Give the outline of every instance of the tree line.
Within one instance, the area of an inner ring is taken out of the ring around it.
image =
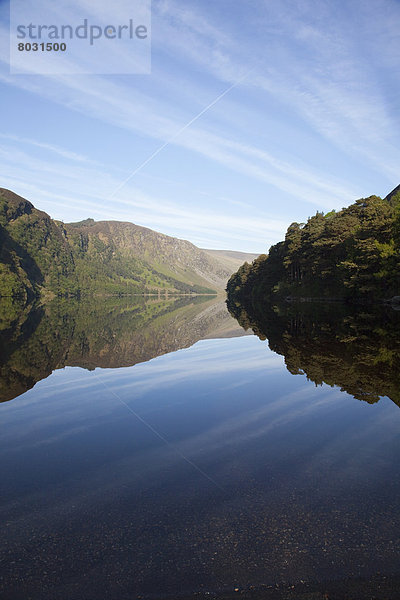
[[[245,263],[230,279],[227,285],[228,297],[230,301],[261,297],[266,298],[292,297],[333,298],[350,301],[355,300],[373,301],[381,299],[387,299],[400,294],[400,185],[384,199],[377,196],[360,199],[348,207],[337,212],[333,210],[326,214],[318,212],[304,223],[292,222],[286,233],[285,240],[271,247],[268,254],[259,256],[252,264]]]

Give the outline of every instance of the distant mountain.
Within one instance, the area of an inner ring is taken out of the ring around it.
[[[53,220],[49,215],[37,209],[27,200],[8,190],[0,188],[0,296],[74,295],[97,294],[157,293],[173,294],[184,293],[216,293],[223,290],[230,275],[243,261],[234,258],[229,262],[217,251],[203,251],[187,241],[171,237],[131,223],[112,221],[96,222],[92,219],[68,224]]]
[[[205,252],[220,263],[224,265],[227,270],[234,272],[245,262],[249,263],[256,259],[259,255],[257,254],[241,252],[237,251],[223,250],[203,249]]]
[[[144,283],[147,289],[162,289],[169,286],[182,291],[203,291],[200,287],[223,290],[229,277],[242,261],[237,259],[230,265],[208,252],[200,249],[188,241],[174,238],[128,222],[106,221],[97,222],[90,219],[77,223],[64,224],[80,272],[85,276],[89,275],[97,281],[100,276],[99,263],[108,265],[110,273],[120,272],[122,276]],[[151,273],[143,272],[144,265],[151,265]]]

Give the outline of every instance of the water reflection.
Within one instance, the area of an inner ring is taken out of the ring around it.
[[[386,395],[400,407],[400,312],[384,306],[374,309],[364,306],[350,307],[338,304],[301,303],[297,304],[286,303],[281,305],[255,305],[244,307],[238,304],[228,306],[231,312],[246,331],[250,329],[262,340],[268,339],[269,347],[275,352],[284,356],[287,369],[292,375],[303,374],[317,385],[324,383],[339,387],[356,398],[373,404]]]
[[[208,337],[224,337],[232,335],[241,335],[241,330],[226,310],[225,303],[220,298],[205,296],[172,298],[168,300],[156,298],[148,299],[139,296],[119,299],[113,298],[82,301],[60,300],[43,305],[20,306],[3,298],[0,306],[0,401],[10,400],[30,389],[40,380],[50,375],[54,370],[68,366],[78,366],[91,370],[97,367],[108,368],[125,367],[149,360],[160,355],[190,346],[200,339]]]
[[[78,304],[74,313],[54,304],[54,320],[50,321],[49,307],[35,308],[37,320],[14,313],[15,336],[25,342],[9,353],[8,364],[22,374],[24,351],[33,376],[41,373],[42,365],[82,364],[87,367],[58,369],[17,400],[0,405],[2,428],[0,438],[2,494],[0,540],[0,595],[11,600],[61,600],[146,599],[207,598],[322,599],[330,580],[343,580],[344,594],[328,594],[328,598],[348,598],[351,585],[355,598],[397,598],[381,594],[380,579],[370,594],[359,590],[379,572],[383,577],[399,575],[400,525],[399,410],[388,398],[372,405],[355,400],[335,387],[313,385],[304,377],[292,377],[278,353],[285,354],[291,372],[307,372],[320,360],[321,368],[312,372],[315,381],[345,381],[353,360],[361,373],[355,392],[369,399],[384,392],[369,356],[376,346],[382,372],[389,373],[389,363],[396,367],[396,322],[382,331],[380,321],[363,314],[334,314],[329,306],[318,322],[314,307],[273,309],[260,333],[268,332],[274,352],[255,336],[203,340],[189,347],[128,368],[91,369],[97,364],[112,366],[142,358],[166,348],[164,335],[174,349],[199,337],[231,337],[235,332],[221,305],[211,300],[181,305],[174,300],[170,311],[155,302],[135,307],[125,301],[101,309]],[[313,594],[295,595],[302,582],[315,586]],[[392,363],[382,360],[384,347],[393,349]],[[374,375],[369,389],[362,359]],[[395,396],[395,374],[384,389]],[[250,325],[249,314],[240,313],[241,322]],[[375,339],[368,335],[376,327]]]
[[[303,581],[322,582],[333,578],[371,577],[377,570],[387,575],[397,573],[400,542],[399,424],[397,407],[388,400],[370,406],[326,386],[316,388],[303,378],[293,378],[283,366],[281,358],[253,336],[232,339],[204,340],[188,348],[129,368],[88,371],[74,368],[58,370],[19,399],[0,406],[2,420],[0,477],[4,491],[0,515],[5,526],[0,535],[0,557],[3,565],[0,592],[12,600],[65,600],[119,598],[174,599],[186,590],[194,600],[202,589],[211,597],[231,598],[235,587],[251,590],[251,586],[289,586]],[[272,598],[288,598],[283,592]]]

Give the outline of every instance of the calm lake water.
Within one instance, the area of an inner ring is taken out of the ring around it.
[[[224,302],[205,298],[196,300],[111,301],[99,307],[61,304],[10,311],[9,321],[3,319],[2,373],[1,436],[1,596],[4,600],[176,598],[199,591],[208,596],[259,587],[288,586],[311,582],[400,574],[400,424],[397,331],[399,313],[390,314],[388,330],[374,319],[377,330],[365,336],[366,316],[361,314],[361,326],[354,314],[310,323],[279,314],[281,327],[275,328],[268,341],[245,333],[226,310]],[[334,323],[335,337],[329,344],[329,324]],[[336,332],[347,332],[347,341]]]

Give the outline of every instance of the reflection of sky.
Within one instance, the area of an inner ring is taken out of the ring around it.
[[[361,477],[377,452],[385,452],[388,442],[398,432],[397,408],[384,400],[376,406],[369,406],[327,386],[316,388],[303,377],[292,377],[284,368],[282,358],[273,353],[255,337],[224,340],[209,340],[200,342],[190,349],[179,351],[130,368],[97,370],[91,373],[77,368],[68,368],[54,372],[52,376],[16,400],[1,407],[4,425],[3,446],[10,444],[8,451],[18,461],[29,451],[40,461],[51,448],[56,448],[62,464],[63,454],[70,446],[92,443],[91,453],[94,467],[96,462],[96,450],[102,441],[100,433],[107,429],[106,443],[113,446],[113,461],[123,460],[118,449],[124,440],[134,436],[145,444],[147,450],[158,457],[146,468],[157,471],[163,461],[182,462],[181,452],[192,460],[206,461],[222,480],[232,476],[232,453],[235,457],[239,448],[245,457],[250,449],[261,444],[278,463],[283,454],[292,456],[298,474],[301,467],[308,474],[334,468],[337,477]],[[246,471],[256,470],[250,451]],[[139,442],[134,453],[144,454]],[[222,466],[217,460],[222,454],[226,457]],[[376,435],[377,427],[385,432],[384,436]]]
[[[318,504],[349,514],[357,510],[363,520],[369,502],[374,502],[374,511],[390,510],[390,520],[398,517],[397,509],[390,502],[385,487],[390,481],[392,498],[398,495],[400,410],[386,398],[371,406],[329,386],[316,387],[303,376],[291,376],[284,366],[283,361],[255,337],[200,341],[189,349],[178,351],[129,368],[88,371],[75,367],[57,371],[15,400],[0,406],[3,428],[0,446],[3,456],[0,473],[5,491],[2,515],[14,522],[12,530],[16,540],[31,518],[33,530],[44,519],[50,519],[56,530],[65,511],[79,521],[81,514],[96,511],[97,517],[89,516],[88,527],[96,527],[95,519],[103,519],[115,502],[123,503],[125,514],[116,516],[118,529],[127,518],[135,520],[141,512],[128,516],[133,506],[141,506],[141,498],[151,494],[151,510],[147,518],[162,520],[163,505],[170,502],[177,513],[190,501],[202,505],[206,521],[214,512],[210,500],[214,497],[215,507],[232,503],[235,519],[243,520],[242,526],[251,536],[251,529],[274,504],[285,506],[289,497],[293,509],[322,525]],[[249,509],[249,503],[254,502],[254,514]],[[32,505],[37,507],[32,518]],[[185,518],[194,518],[189,511]]]

